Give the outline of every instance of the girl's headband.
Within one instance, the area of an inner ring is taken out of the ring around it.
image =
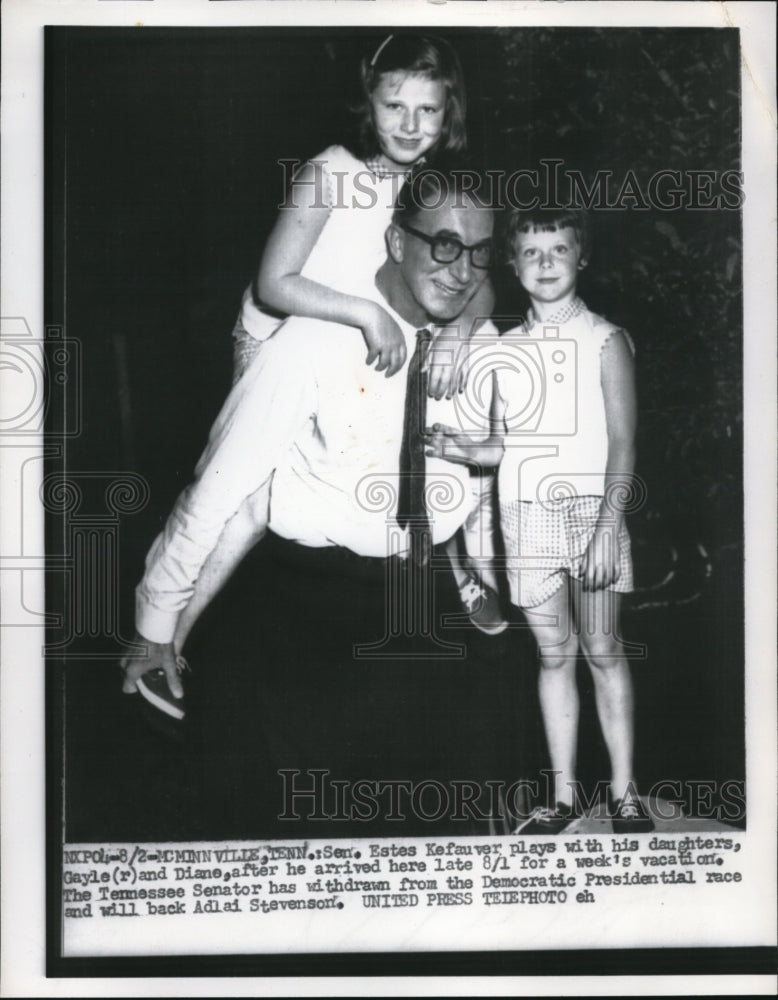
[[[390,34],[378,47],[369,64],[372,69],[375,65],[383,49],[387,46],[394,36],[393,34]]]

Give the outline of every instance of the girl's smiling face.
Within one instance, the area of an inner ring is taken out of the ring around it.
[[[427,79],[420,76],[393,72],[382,74],[378,84],[371,96],[374,126],[381,151],[381,161],[386,168],[404,171],[431,150],[440,138],[443,128],[446,109],[445,85],[440,81]]]
[[[585,264],[577,234],[573,228],[567,227],[551,231],[537,230],[518,233],[515,238],[512,265],[519,280],[534,302],[562,306],[573,299],[576,292],[578,272]]]

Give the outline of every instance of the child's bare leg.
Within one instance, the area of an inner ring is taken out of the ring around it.
[[[177,653],[181,651],[192,628],[202,612],[219,592],[246,554],[263,538],[267,528],[270,479],[262,487],[244,501],[240,508],[225,526],[216,547],[206,561],[197,580],[192,597],[179,618],[174,639],[174,647]]]
[[[608,590],[585,591],[577,581],[571,580],[572,592],[581,648],[593,676],[598,716],[611,762],[611,788],[614,798],[619,799],[624,796],[633,780],[634,718],[634,704],[632,678],[619,636],[620,626],[621,595]]]
[[[457,586],[461,588],[466,581],[468,575],[462,561],[459,544],[459,538],[458,533],[453,536],[445,543],[444,548],[448,557]]]
[[[493,477],[472,476],[473,507],[462,531],[465,553],[461,552],[458,533],[445,546],[462,602],[471,623],[485,634],[497,635],[509,627],[499,599],[494,554],[492,493]]]
[[[538,644],[540,656],[540,669],[538,683],[540,703],[552,768],[555,773],[555,801],[570,806],[574,806],[574,791],[579,711],[579,698],[576,680],[576,662],[578,643],[572,624],[567,586],[562,586],[544,604],[523,611]]]
[[[498,589],[495,564],[494,521],[494,474],[480,474],[470,477],[474,496],[474,506],[463,527],[464,545],[468,563],[478,574],[482,582],[494,590]]]

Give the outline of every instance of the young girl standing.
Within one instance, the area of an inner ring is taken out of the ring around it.
[[[633,690],[629,667],[620,638],[621,596],[632,589],[632,564],[623,508],[634,494],[636,406],[633,345],[627,333],[589,310],[577,295],[578,273],[587,265],[589,242],[586,215],[578,210],[537,209],[508,216],[509,262],[532,303],[525,323],[501,337],[494,367],[493,434],[480,444],[453,428],[435,427],[430,438],[430,453],[456,461],[500,466],[498,476],[501,520],[512,603],[522,609],[540,650],[539,696],[554,779],[554,802],[538,809],[516,832],[526,834],[557,834],[578,815],[576,764],[579,712],[576,663],[580,649],[593,675],[597,711],[611,763],[609,798],[614,832],[641,832],[654,828],[636,791],[633,772]],[[530,428],[527,417],[534,413],[531,389],[532,372],[540,373],[537,417]]]
[[[375,301],[356,296],[348,290],[371,282],[386,254],[385,237],[398,192],[416,165],[465,150],[465,91],[458,56],[443,39],[410,35],[389,35],[361,66],[362,101],[359,135],[354,151],[335,144],[304,165],[296,174],[266,246],[256,280],[246,289],[234,332],[234,381],[238,380],[271,334],[281,335],[285,315],[311,317],[346,324],[361,332],[367,347],[366,363],[391,376],[400,371],[407,360],[404,339],[394,319]],[[270,480],[248,498],[226,527],[217,546],[205,564],[188,603],[181,609],[174,641],[176,652],[180,651],[193,624],[248,551],[263,537],[267,528]],[[457,351],[479,318],[489,317],[494,299],[488,281],[460,319],[461,339],[457,332],[430,360],[429,392],[439,398],[456,390]],[[452,564],[472,611],[486,621],[487,630],[501,630],[493,593],[459,565],[452,549]],[[137,682],[145,697],[166,713],[182,719],[181,690],[169,694],[162,672],[151,672]]]

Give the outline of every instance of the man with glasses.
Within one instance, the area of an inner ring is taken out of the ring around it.
[[[454,236],[447,234],[438,234],[431,236],[405,223],[400,223],[401,227],[405,232],[410,233],[421,239],[431,247],[431,254],[434,261],[446,264],[456,262],[465,250],[469,253],[471,266],[484,270],[490,268],[492,252],[492,240],[490,239],[471,247],[467,246]]]
[[[488,824],[485,781],[507,767],[516,732],[505,664],[516,660],[501,645],[511,638],[488,639],[469,626],[459,607],[448,561],[436,551],[466,521],[472,501],[467,471],[424,455],[424,426],[459,421],[456,401],[428,399],[425,384],[426,354],[435,329],[460,315],[486,277],[492,250],[493,213],[468,194],[460,175],[426,171],[404,187],[387,234],[388,255],[371,289],[355,290],[386,307],[407,336],[407,372],[390,379],[364,365],[364,348],[349,326],[291,317],[235,386],[214,425],[193,484],[182,495],[147,560],[146,575],[137,590],[137,640],[148,647],[147,657],[125,661],[125,690],[146,671],[162,671],[169,687],[180,686],[172,641],[176,620],[218,535],[242,502],[274,469],[269,537],[252,552],[202,619],[187,651],[194,672],[186,678],[206,800],[212,806],[202,836],[268,835],[295,837],[320,831],[322,819],[337,821],[327,835],[471,832]],[[480,807],[466,804],[480,795]]]

